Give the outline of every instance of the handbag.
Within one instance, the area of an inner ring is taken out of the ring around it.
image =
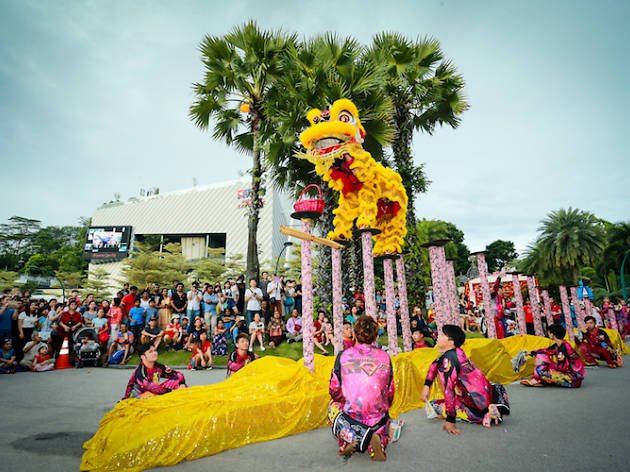
[[[109,341],[109,333],[106,331],[105,331],[98,335],[98,339],[100,343],[104,343],[108,341]]]

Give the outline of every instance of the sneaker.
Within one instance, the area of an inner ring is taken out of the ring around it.
[[[251,352],[253,352],[253,346],[250,345],[248,350]]]
[[[525,386],[534,387],[541,387],[543,386],[542,381],[538,380],[533,377],[532,378],[525,380],[521,381],[520,383]]]
[[[497,405],[491,404],[488,409],[488,411],[485,415],[482,422],[483,426],[489,428],[493,425],[491,424],[499,425],[503,420],[501,415],[498,410]]]
[[[264,346],[261,346],[261,351],[265,351],[266,350]]]

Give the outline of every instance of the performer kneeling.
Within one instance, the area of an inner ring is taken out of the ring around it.
[[[580,387],[584,376],[584,368],[582,360],[578,354],[568,342],[563,340],[566,333],[565,328],[555,323],[548,328],[548,336],[554,343],[551,347],[529,352],[530,356],[535,357],[534,377],[520,382],[524,385],[536,387],[548,385],[556,385],[561,387],[574,388]]]
[[[507,415],[509,411],[506,392],[502,385],[492,385],[487,379],[481,370],[472,363],[461,348],[466,339],[464,331],[457,325],[444,325],[437,339],[437,343],[441,356],[433,362],[429,368],[421,395],[421,400],[427,403],[430,392],[430,388],[436,376],[439,376],[444,394],[444,399],[431,400],[428,408],[434,408],[436,416],[447,419],[442,428],[450,434],[458,435],[462,432],[456,426],[456,420],[472,423],[482,424],[487,427],[502,422],[502,411]],[[493,403],[494,391],[496,387],[497,403]]]
[[[581,330],[583,334],[581,340],[578,340],[578,348],[580,353],[583,358],[586,365],[590,366],[597,365],[597,359],[605,360],[610,368],[615,368],[622,365],[621,359],[616,349],[612,346],[609,338],[606,332],[602,328],[597,328],[595,318],[591,316],[584,317],[585,325]]]
[[[177,389],[188,387],[185,383],[184,375],[167,367],[157,362],[158,356],[158,352],[153,344],[147,343],[141,345],[138,349],[138,353],[142,362],[139,365],[134,371],[128,383],[126,391],[123,399],[132,398],[140,398],[144,399],[170,392]],[[167,379],[160,384],[160,377]]]
[[[372,460],[386,460],[385,450],[389,439],[389,411],[394,395],[393,367],[388,354],[371,344],[377,339],[379,328],[377,323],[371,316],[363,315],[353,324],[357,344],[348,348],[337,356],[332,373],[329,388],[331,399],[328,414],[334,436],[338,438],[339,454],[348,456],[356,451],[363,452],[367,449]]]

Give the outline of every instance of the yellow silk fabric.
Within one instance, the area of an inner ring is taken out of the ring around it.
[[[300,361],[268,356],[253,362],[221,383],[184,389],[144,400],[131,399],[118,403],[114,409],[105,415],[95,436],[84,444],[85,450],[80,469],[87,471],[138,471],[153,467],[173,465],[184,460],[191,460],[248,444],[288,436],[326,425],[326,414],[329,401],[328,386],[334,358],[315,355],[315,374],[311,374]],[[548,347],[549,339],[525,335],[500,340],[486,339],[468,339],[463,348],[474,364],[482,370],[492,382],[507,383],[532,376],[534,361],[530,358],[519,374],[512,372],[511,359],[521,350],[533,350]],[[429,365],[439,354],[437,349],[424,348],[400,354],[392,359],[395,373],[396,392],[390,415],[396,418],[400,413],[424,406],[420,394]],[[607,330],[613,344],[624,354],[630,352],[616,331]],[[439,382],[434,382],[432,396],[440,396]]]

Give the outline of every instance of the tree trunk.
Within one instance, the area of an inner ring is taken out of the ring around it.
[[[573,268],[573,280],[575,285],[577,285],[579,282],[579,274],[577,265],[576,264]]]
[[[253,153],[251,193],[251,199],[248,211],[248,248],[247,252],[246,285],[251,278],[258,280],[260,266],[258,254],[257,238],[257,234],[259,219],[259,214],[262,204],[260,196],[260,186],[262,178],[261,159],[261,154],[258,140],[259,140],[258,132],[261,116],[260,111],[253,109],[252,112],[251,131],[253,136]]]
[[[397,126],[397,134],[393,143],[392,148],[396,170],[400,174],[408,199],[407,213],[406,220],[408,229],[414,228],[416,223],[414,199],[413,174],[414,167],[413,158],[411,154],[411,145],[413,137],[413,129],[410,122],[410,112],[406,106],[396,106],[394,119]]]

